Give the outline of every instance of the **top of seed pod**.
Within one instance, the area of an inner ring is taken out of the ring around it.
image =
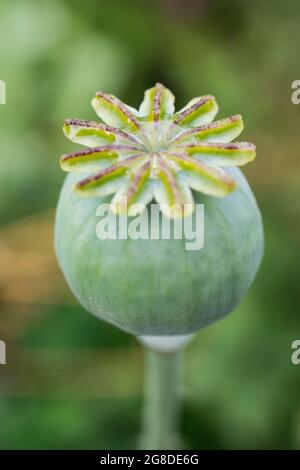
[[[104,196],[112,193],[111,208],[115,213],[126,213],[137,216],[153,198],[159,203],[165,215],[172,218],[190,214],[194,207],[192,189],[211,196],[224,197],[235,189],[236,183],[222,168],[228,166],[241,166],[253,160],[256,155],[255,145],[247,142],[232,142],[244,129],[241,115],[236,115],[213,122],[219,108],[214,97],[209,95],[194,98],[183,108],[175,113],[174,95],[159,82],[155,86],[145,91],[145,95],[138,111],[125,104],[113,95],[97,92],[92,101],[92,105],[102,122],[97,122],[78,119],[66,119],[63,129],[65,134],[73,142],[85,145],[86,149],[62,155],[60,160],[63,170],[86,173],[74,188],[81,196]]]

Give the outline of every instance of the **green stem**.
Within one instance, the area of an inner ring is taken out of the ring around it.
[[[175,449],[180,447],[180,441],[178,431],[180,412],[180,396],[181,374],[181,351],[173,353],[160,353],[149,350],[145,350],[145,400],[143,420],[144,431],[143,435],[142,446],[145,449]]]

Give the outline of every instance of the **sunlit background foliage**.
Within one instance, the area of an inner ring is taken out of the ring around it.
[[[179,107],[192,97],[209,93],[215,95],[220,105],[220,118],[237,112],[243,115],[246,128],[242,139],[256,142],[258,151],[257,161],[245,169],[263,213],[266,238],[266,252],[261,270],[248,296],[231,316],[199,333],[187,350],[183,418],[184,439],[187,447],[200,449],[229,448],[300,448],[300,368],[291,363],[291,342],[300,337],[300,236],[300,181],[299,138],[300,108],[291,103],[291,82],[300,78],[300,3],[296,0],[251,1],[233,0],[115,0],[109,1],[83,0],[2,0],[0,4],[0,77],[7,85],[7,105],[0,105],[0,216],[0,338],[7,342],[7,366],[0,366],[0,448],[36,449],[87,448],[133,448],[136,444],[142,401],[143,356],[135,339],[89,316],[73,299],[57,267],[54,256],[52,235],[55,205],[64,176],[57,163],[60,154],[74,149],[60,131],[66,117],[95,118],[89,102],[96,90],[114,93],[135,107],[140,102],[144,89],[158,80],[173,89]]]

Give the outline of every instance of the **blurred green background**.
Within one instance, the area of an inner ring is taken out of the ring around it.
[[[0,77],[7,85],[7,105],[0,105],[0,309],[0,339],[7,341],[7,366],[0,366],[0,449],[116,449],[135,448],[142,402],[143,354],[135,339],[89,316],[73,299],[55,262],[52,236],[55,205],[64,176],[57,165],[60,154],[74,149],[60,131],[66,117],[95,118],[89,102],[97,89],[113,93],[135,107],[141,101],[144,89],[159,80],[174,91],[179,107],[192,97],[207,93],[215,95],[220,105],[220,117],[241,112],[246,126],[242,139],[257,143],[258,159],[245,170],[263,213],[266,238],[266,251],[261,270],[248,296],[232,315],[199,333],[186,352],[183,422],[184,438],[187,448],[206,449],[300,448],[300,368],[291,363],[291,342],[300,337],[300,236],[300,179],[299,138],[300,106],[291,104],[291,82],[300,78],[300,4],[298,0],[247,1],[237,0],[115,0],[109,1],[53,0],[0,0]]]

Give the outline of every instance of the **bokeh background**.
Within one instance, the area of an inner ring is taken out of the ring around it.
[[[0,78],[7,84],[7,105],[0,105],[0,338],[7,342],[7,365],[0,367],[0,449],[123,449],[136,447],[142,401],[143,354],[135,339],[90,316],[73,299],[57,266],[53,250],[53,226],[55,206],[64,176],[57,165],[60,154],[76,148],[62,136],[61,127],[66,117],[95,118],[89,102],[96,90],[114,93],[133,106],[137,106],[146,88],[158,80],[173,89],[179,107],[192,97],[209,93],[215,95],[220,105],[220,117],[241,112],[247,125],[242,139],[256,142],[258,149],[258,159],[245,170],[263,213],[266,238],[266,250],[262,267],[248,296],[232,315],[199,333],[186,352],[183,422],[184,440],[188,448],[205,449],[300,448],[300,368],[291,363],[291,342],[300,338],[300,205],[299,139],[300,107],[291,103],[291,82],[300,78],[300,4],[298,0],[247,1],[237,0],[115,0],[109,1],[83,0],[0,0]]]

